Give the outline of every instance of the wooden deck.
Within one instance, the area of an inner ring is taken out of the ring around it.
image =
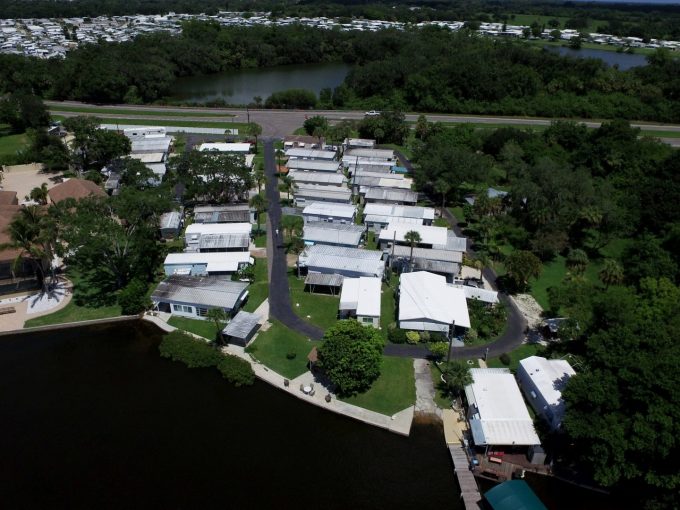
[[[447,445],[454,464],[455,472],[461,492],[461,498],[465,506],[466,510],[478,509],[482,508],[482,497],[479,491],[475,477],[469,468],[469,460],[461,444],[457,445],[452,444]]]

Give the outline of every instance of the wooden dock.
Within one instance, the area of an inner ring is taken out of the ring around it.
[[[463,446],[463,436],[465,428],[464,422],[461,422],[457,413],[450,409],[444,410],[442,418],[443,420],[446,444],[452,459],[456,476],[461,492],[461,498],[465,506],[465,510],[476,510],[482,508],[482,497],[479,491],[475,477],[469,468],[469,461]]]

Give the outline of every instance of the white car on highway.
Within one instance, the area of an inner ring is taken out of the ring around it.
[[[366,112],[365,111],[365,116],[378,116],[382,113],[380,112],[375,110],[371,110]]]

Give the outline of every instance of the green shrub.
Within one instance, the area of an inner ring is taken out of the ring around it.
[[[190,368],[200,368],[217,366],[222,357],[221,353],[205,342],[198,340],[187,334],[179,331],[174,331],[164,337],[159,347],[161,356],[172,359],[174,361],[182,361]]]
[[[237,357],[229,355],[223,355],[217,366],[217,368],[224,378],[238,387],[245,385],[252,385],[255,379],[255,375],[250,364],[246,361]]]
[[[507,353],[502,353],[499,357],[500,360],[504,365],[509,366],[512,360],[510,355]]]
[[[408,331],[406,334],[406,342],[410,344],[417,344],[420,340],[420,334],[416,331]]]
[[[133,279],[119,292],[117,300],[123,315],[133,315],[141,313],[150,306],[150,302],[146,295],[147,289],[147,285],[139,279]]]
[[[434,332],[429,332],[430,338],[429,342],[433,343],[444,342],[448,343],[449,339],[443,333],[436,331],[432,331]]]
[[[449,344],[445,342],[436,342],[434,343],[430,343],[428,347],[431,353],[433,358],[438,361],[444,358],[448,354],[449,348]]]
[[[402,344],[406,342],[406,331],[397,327],[393,322],[388,328],[388,338],[390,342],[397,344]]]
[[[423,331],[419,333],[420,341],[423,342],[427,343],[428,342],[431,340],[431,336],[429,332],[427,331]]]
[[[286,358],[290,360],[292,360],[296,358],[297,354],[296,352],[290,351],[286,353]]]
[[[468,342],[473,342],[477,340],[479,335],[478,334],[476,329],[474,328],[469,328],[465,335],[465,341]]]

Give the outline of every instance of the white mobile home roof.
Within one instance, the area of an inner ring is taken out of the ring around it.
[[[328,244],[352,246],[358,246],[364,231],[364,227],[351,224],[343,224],[323,222],[309,222],[305,224],[303,238],[305,242],[312,243]]]
[[[390,222],[386,228],[380,231],[379,240],[390,242],[394,240],[397,242],[405,242],[405,237],[408,232],[413,231],[418,232],[421,238],[420,244],[427,244],[439,249],[444,249],[447,245],[448,236],[446,227],[418,225],[413,225]]]
[[[364,316],[379,317],[381,310],[381,279],[373,277],[361,277],[357,278],[344,278],[342,288],[340,299],[340,310],[356,310],[356,316]]]
[[[245,298],[248,283],[232,281],[223,277],[197,277],[173,275],[168,277],[157,286],[150,299],[155,302],[178,302],[196,306],[219,307],[230,310],[234,308],[239,301]]]
[[[313,149],[299,148],[290,148],[285,151],[285,155],[290,158],[314,159],[325,160],[330,161],[336,158],[336,151],[329,151]]]
[[[557,407],[560,404],[562,393],[561,391],[568,379],[576,373],[571,366],[566,360],[558,359],[548,359],[537,356],[532,356],[519,361],[519,363],[546,401],[548,405]]]
[[[303,209],[303,215],[316,215],[327,216],[337,218],[344,218],[351,220],[354,216],[357,209],[357,205],[345,204],[339,204],[323,202],[312,202]]]
[[[372,139],[349,138],[345,140],[345,145],[351,148],[371,148],[375,147],[376,141]]]
[[[308,183],[335,186],[341,186],[346,182],[346,178],[340,173],[309,171],[290,171],[288,175],[293,179],[295,183]]]
[[[251,143],[202,143],[198,148],[199,151],[214,151],[219,152],[238,153],[245,154],[250,152],[251,148]]]
[[[338,171],[341,163],[334,161],[310,160],[304,159],[292,158],[285,164],[289,170],[298,170],[313,171],[334,173]]]
[[[428,321],[446,324],[454,324],[461,327],[470,328],[470,322],[466,300],[464,292],[447,284],[446,277],[423,271],[404,273],[400,276],[399,315],[399,321]]]
[[[353,156],[349,156],[345,155],[342,159],[342,163],[344,167],[352,169],[367,166],[382,166],[390,169],[395,165],[395,161],[387,161],[382,159],[368,158],[364,158]]]
[[[413,252],[413,258],[420,258],[428,260],[455,263],[462,263],[462,253],[460,252],[449,250],[433,249],[414,247]],[[396,257],[411,257],[411,251],[410,246],[399,245],[395,245],[393,251],[391,248],[390,251]]]
[[[353,148],[345,151],[344,156],[347,157],[362,158],[366,158],[386,160],[394,160],[395,156],[394,151],[390,149],[359,148]]]
[[[193,223],[187,227],[185,233],[186,236],[194,235],[215,234],[250,234],[253,226],[249,223]]]
[[[301,266],[305,266],[315,271],[322,272],[336,273],[344,275],[348,273],[365,276],[373,276],[382,277],[384,270],[384,263],[381,259],[382,253],[377,251],[354,248],[324,245],[318,245],[308,246],[299,256],[299,262]]]
[[[499,302],[498,293],[495,291],[484,289],[479,288],[467,285],[455,285],[455,287],[463,290],[467,299],[472,299],[481,301],[486,303],[495,304]],[[454,253],[460,254],[460,252],[449,252]]]
[[[416,218],[423,220],[434,220],[435,211],[434,208],[414,206],[408,206],[392,204],[379,204],[371,203],[364,206],[364,214],[369,215]]]
[[[208,264],[208,272],[215,271],[236,271],[241,264],[254,263],[249,252],[235,251],[233,252],[212,252],[206,253],[194,252],[172,253],[167,255],[164,262],[164,266],[173,265],[193,265]],[[218,267],[221,269],[210,269]]]
[[[344,203],[349,203],[351,200],[352,194],[349,189],[340,187],[316,185],[302,183],[297,185],[296,190],[294,194],[296,198],[304,198],[310,200],[316,199]]]
[[[470,369],[473,383],[465,388],[468,403],[473,409],[473,419],[471,419],[471,426],[475,443],[481,445],[539,445],[540,442],[514,376],[506,369]]]
[[[162,163],[165,157],[165,153],[161,152],[156,153],[132,154],[129,157],[133,159],[137,159],[143,163]]]
[[[366,201],[373,200],[373,201],[398,202],[406,202],[416,204],[418,195],[417,192],[407,189],[387,188],[371,187],[366,193],[365,197]]]
[[[149,138],[135,139],[131,141],[131,153],[137,153],[144,152],[149,153],[168,152],[172,140],[169,136],[164,138]]]

